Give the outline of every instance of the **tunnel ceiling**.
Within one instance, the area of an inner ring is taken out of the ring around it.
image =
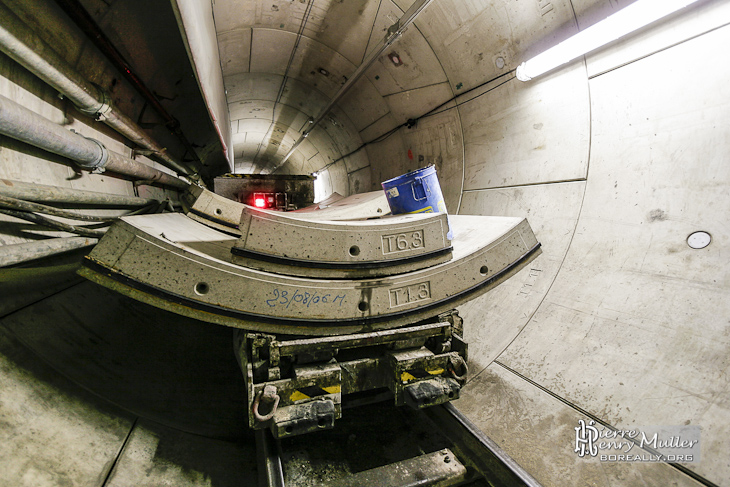
[[[575,17],[569,2],[523,2],[438,0],[430,4],[394,45],[387,49],[354,85],[283,165],[282,161],[305,129],[309,118],[316,116],[369,54],[381,45],[389,29],[414,2],[409,0],[216,0],[213,4],[215,27],[231,122],[236,172],[325,173],[331,191],[359,192],[379,187],[379,182],[429,164],[436,164],[449,211],[457,211],[464,181],[466,154],[461,109],[455,110],[454,98],[469,93],[456,101],[461,104],[496,87],[488,82],[510,73],[525,58],[565,38],[575,31]],[[600,2],[577,2],[586,19],[593,19]],[[402,128],[409,119],[419,122],[416,128]],[[355,171],[368,171],[366,176],[353,177]]]
[[[525,84],[511,77],[518,64],[632,2],[628,0],[436,0],[375,64],[284,165],[280,162],[303,129],[410,4],[410,0],[189,0],[215,14],[215,36],[204,38],[220,58],[231,116],[237,172],[318,172],[330,191],[353,193],[377,188],[380,182],[426,164],[435,163],[450,214],[527,216],[544,252],[529,266],[489,293],[459,307],[469,348],[470,377],[456,407],[545,485],[726,485],[730,476],[726,454],[730,427],[730,329],[727,219],[730,139],[730,66],[723,51],[730,43],[730,0],[702,0],[688,11]],[[216,485],[215,472],[232,472],[238,481],[247,478],[233,458],[252,458],[252,449],[225,455],[202,435],[230,434],[243,425],[236,401],[244,400],[228,330],[170,316],[88,282],[78,284],[73,254],[26,268],[7,269],[0,300],[0,422],[0,485],[42,485],[38,471],[55,475],[46,485],[107,479],[106,485],[161,485],[160,477],[182,471],[186,479],[166,484]],[[170,1],[79,0],[178,120],[213,176],[229,170],[212,160],[223,152],[183,43]],[[186,154],[137,94],[58,7],[56,0],[1,0],[87,78],[110,92],[116,104],[180,157]],[[651,424],[701,427],[702,461],[685,464],[604,462],[577,457],[575,428],[592,420],[620,432]],[[169,192],[108,174],[77,173],[70,163],[2,137],[0,141],[1,180],[88,190],[117,196],[165,199]],[[77,111],[55,91],[7,57],[0,57],[1,94],[64,126],[109,144],[110,149],[132,153],[131,143]],[[3,217],[0,245],[13,245],[60,234]],[[153,421],[196,433],[183,444],[180,433],[145,433]],[[712,241],[705,249],[693,249],[686,239],[696,231],[707,231]],[[170,443],[196,457],[191,467],[171,450]],[[90,398],[72,380],[108,400]],[[57,380],[43,362],[64,371]],[[396,53],[404,63],[397,67],[387,55]],[[109,365],[130,375],[107,374]],[[298,37],[307,5],[313,6]],[[408,119],[419,119],[411,129],[402,125]]]
[[[370,52],[382,42],[389,27],[397,21],[412,1],[398,2],[375,0],[324,0],[313,2],[298,0],[222,0],[214,2],[214,14],[220,55],[231,118],[237,172],[310,172],[319,170],[357,149],[364,143],[362,131],[394,111],[387,99],[418,88],[444,85],[448,81],[435,55],[417,29],[412,28],[366,72],[346,97],[312,132],[288,161],[288,167],[282,167],[281,162],[307,125],[310,117],[315,118]],[[451,95],[448,86],[434,89],[431,97],[434,101],[448,99]],[[399,67],[387,57],[395,52],[403,60]],[[349,158],[366,158],[365,153],[361,152]],[[404,113],[390,124],[401,123]],[[393,128],[382,123],[382,131]],[[415,56],[420,67],[413,69]]]

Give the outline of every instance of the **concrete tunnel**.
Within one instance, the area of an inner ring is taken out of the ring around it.
[[[41,57],[54,56],[100,90],[175,162],[169,163],[84,111],[4,48],[0,58],[0,94],[58,125],[102,142],[108,149],[168,174],[197,175],[206,182],[223,173],[317,174],[317,199],[377,190],[383,180],[435,163],[450,214],[526,216],[544,249],[535,261],[496,289],[460,307],[469,346],[469,379],[455,405],[543,485],[709,486],[730,484],[730,353],[728,218],[730,178],[730,62],[730,1],[703,0],[526,83],[514,78],[516,66],[634,2],[627,0],[433,0],[394,44],[383,52],[298,146],[300,135],[414,2],[410,0],[182,0],[143,2],[128,0],[2,0],[0,26],[24,26],[28,42]],[[78,277],[75,272],[92,239],[77,249],[0,269],[0,484],[10,486],[255,485],[253,445],[241,439],[242,381],[231,352],[230,330],[144,306]],[[128,197],[130,205],[142,199],[178,200],[174,188],[134,183],[132,176],[84,171],[67,158],[2,135],[0,154],[0,187],[40,187],[44,185]],[[624,430],[652,425],[700,426],[701,457],[690,463],[608,462],[575,453],[579,419]],[[0,244],[7,247],[71,234],[0,213]],[[116,216],[129,209],[67,204],[97,215]]]

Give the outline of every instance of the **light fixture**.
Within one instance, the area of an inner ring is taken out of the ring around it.
[[[393,52],[389,54],[388,53],[388,57],[395,66],[399,66],[403,64],[402,58],[397,54],[397,53]]]
[[[515,76],[522,81],[527,81],[624,36],[679,10],[698,0],[637,0],[636,2],[624,8],[605,19],[591,26],[575,35],[518,66]]]
[[[274,197],[273,193],[257,193],[259,192],[253,194],[253,206],[263,209],[273,207],[274,205]]]

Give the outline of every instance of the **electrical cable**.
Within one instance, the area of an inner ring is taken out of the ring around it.
[[[411,128],[417,125],[417,122],[421,119],[437,115],[452,109],[457,108],[478,98],[502,86],[515,78],[514,76],[491,88],[461,103],[457,103],[453,106],[437,112],[441,108],[449,103],[454,102],[458,99],[503,77],[514,73],[515,69],[504,73],[454,96],[430,110],[421,116],[410,119],[404,123],[397,126],[372,140],[365,142],[356,149],[326,165],[321,168],[317,172],[321,171],[358,152],[367,146],[376,143],[382,142],[404,127]]]
[[[160,203],[154,203],[116,217],[100,217],[75,213],[49,206],[0,195],[0,212],[11,216],[54,229],[89,237],[101,237],[106,232],[94,229],[107,227],[122,216],[130,216],[152,212],[158,213],[163,211],[165,207],[169,205],[169,200],[164,200]],[[63,218],[80,221],[95,222],[92,226],[77,226],[64,223],[36,214],[42,213]]]
[[[114,220],[117,217],[100,217],[77,213],[49,206],[0,195],[0,206],[9,209],[28,212],[44,213],[50,215],[79,221],[98,222],[106,222]]]
[[[97,238],[104,235],[106,231],[93,230],[82,227],[70,225],[33,213],[29,212],[12,210],[0,208],[0,213],[5,214],[43,226],[58,230],[76,234],[87,237]]]
[[[50,206],[11,197],[0,195],[0,206],[9,209],[28,212],[42,213],[63,218],[80,221],[95,222],[112,222],[122,216],[130,216],[146,212],[159,203],[148,205],[133,211],[118,216],[108,217],[102,217],[78,213]],[[169,200],[162,201],[166,204]]]
[[[497,80],[503,77],[515,72],[515,70],[511,70],[482,83],[454,96],[441,104],[415,119],[416,121],[425,117],[434,115],[433,112],[439,109],[445,105],[462,97]],[[455,108],[471,101],[503,85],[504,83],[498,85],[473,98],[449,108],[450,109]],[[514,79],[514,77],[507,80],[508,81]],[[437,112],[442,114],[443,112]]]
[[[447,108],[438,112],[430,112],[418,118],[419,119],[437,115],[445,112],[454,108],[456,108],[468,103],[500,87],[517,77],[513,77],[508,79],[497,85],[467,100],[460,103],[457,103],[452,107]],[[466,92],[460,95],[463,96]],[[474,91],[473,90],[468,91]]]

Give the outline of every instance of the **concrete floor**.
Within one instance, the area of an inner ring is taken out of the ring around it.
[[[654,26],[524,84],[509,74],[519,63],[632,2],[585,0],[518,1],[490,0],[435,0],[393,48],[406,62],[396,67],[385,54],[338,105],[333,115],[278,172],[318,174],[318,196],[377,190],[381,181],[434,162],[450,213],[528,217],[544,253],[506,284],[461,307],[470,349],[470,380],[456,405],[544,485],[727,485],[730,481],[727,439],[730,435],[728,226],[730,69],[724,47],[730,44],[730,2],[704,0]],[[253,472],[253,451],[237,415],[241,389],[227,330],[145,308],[76,278],[69,260],[40,263],[35,269],[0,269],[0,381],[0,483],[7,485],[229,485],[231,472]],[[403,0],[316,1],[290,70],[286,69],[307,2],[216,0],[211,11],[201,2],[199,36],[189,33],[187,48],[219,61],[222,80],[197,77],[208,99],[217,98],[229,111],[234,169],[247,173],[273,169],[307,120],[329,98],[412,1]],[[164,1],[158,16],[147,18],[133,1],[82,2],[158,92],[176,100],[167,102],[205,153],[225,154],[212,117],[186,108],[185,100],[203,100],[190,73],[182,40],[173,51],[177,27]],[[702,461],[677,467],[665,464],[610,463],[578,457],[574,450],[577,420],[591,418],[620,429],[656,425],[700,425]],[[116,102],[134,118],[144,118],[144,103],[52,1],[2,0],[86,76],[112,92]],[[78,174],[71,163],[4,137],[0,138],[0,178],[113,193],[161,198],[175,194],[106,174]],[[108,129],[77,112],[52,89],[5,56],[0,58],[0,94],[128,155],[132,149]],[[2,215],[0,246],[59,235]],[[347,157],[347,153],[473,87],[471,92],[410,128],[403,128]],[[688,247],[687,237],[696,230],[711,233],[712,243],[701,251]]]

